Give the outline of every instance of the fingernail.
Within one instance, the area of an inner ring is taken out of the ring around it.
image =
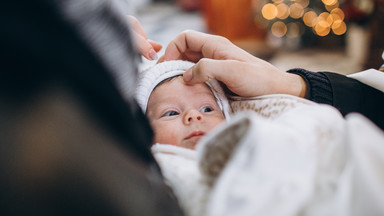
[[[150,58],[153,60],[157,60],[158,58],[158,56],[156,52],[152,49],[151,49],[149,53]]]
[[[188,82],[192,80],[192,69],[188,69],[185,73],[184,71],[183,77],[184,81]]]

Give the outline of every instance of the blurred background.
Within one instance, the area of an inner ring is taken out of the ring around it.
[[[370,68],[378,69],[383,63],[384,39],[384,0],[128,0],[130,7],[130,13],[138,18],[149,38],[159,42],[165,47],[174,37],[186,29],[190,29],[224,36],[253,55],[268,61],[283,70],[299,67],[314,71],[329,71],[345,74],[349,74]]]

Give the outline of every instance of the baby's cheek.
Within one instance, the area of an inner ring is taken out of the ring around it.
[[[225,122],[225,119],[220,117],[216,117],[211,119],[210,119],[209,123],[209,127],[208,129],[209,131],[213,129],[222,123]]]
[[[155,134],[155,138],[154,142],[157,143],[166,144],[170,144],[177,145],[178,143],[178,132],[173,128],[171,129],[164,126],[162,127],[158,127],[158,130],[154,129]]]
[[[168,143],[171,144],[175,145],[179,145],[179,143],[178,134],[174,131],[176,130],[172,130],[169,135],[168,139]]]

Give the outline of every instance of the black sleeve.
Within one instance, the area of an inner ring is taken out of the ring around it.
[[[339,74],[328,72],[312,72],[302,69],[292,69],[287,72],[298,74],[306,81],[308,88],[306,98],[315,102],[328,104],[337,108],[344,116],[352,112],[357,112],[363,114],[381,128],[384,129],[384,115],[382,111],[384,108],[384,93],[357,80]]]

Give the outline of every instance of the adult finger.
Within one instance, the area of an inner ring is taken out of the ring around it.
[[[135,32],[133,32],[134,39],[136,46],[137,51],[146,58],[150,60],[154,60],[158,59],[157,53],[156,52],[151,44],[148,40],[137,33]]]
[[[198,52],[186,51],[186,52],[181,54],[179,58],[176,59],[179,60],[184,60],[196,63],[201,59],[203,58],[202,54]],[[164,55],[160,57],[158,62],[161,63],[159,62],[163,62],[165,61],[164,56]]]
[[[204,58],[209,58],[219,60],[230,60],[249,61],[253,61],[254,57],[245,51],[240,48],[236,46],[227,39],[223,37],[190,30],[189,30],[182,33],[172,40],[166,49],[161,61],[173,60],[178,59],[182,59],[186,57],[185,53],[190,52],[199,53]]]
[[[132,32],[134,37],[134,39],[138,52],[146,58],[150,60],[154,60],[158,59],[157,54],[157,52],[161,50],[162,46],[162,45],[154,41],[150,40],[148,40],[146,35],[139,21],[133,16],[128,16],[128,19],[130,24],[132,28]]]
[[[200,32],[189,30],[182,33],[169,43],[168,47],[167,47],[163,57],[164,61],[172,60],[183,59],[185,53],[190,52],[201,53],[201,55],[207,58],[220,59],[215,57],[215,51],[223,46],[230,43],[227,39],[219,36],[211,35]]]
[[[147,39],[147,37],[140,23],[136,17],[130,15],[129,14],[128,19],[133,31],[134,31],[141,36],[146,39]]]

